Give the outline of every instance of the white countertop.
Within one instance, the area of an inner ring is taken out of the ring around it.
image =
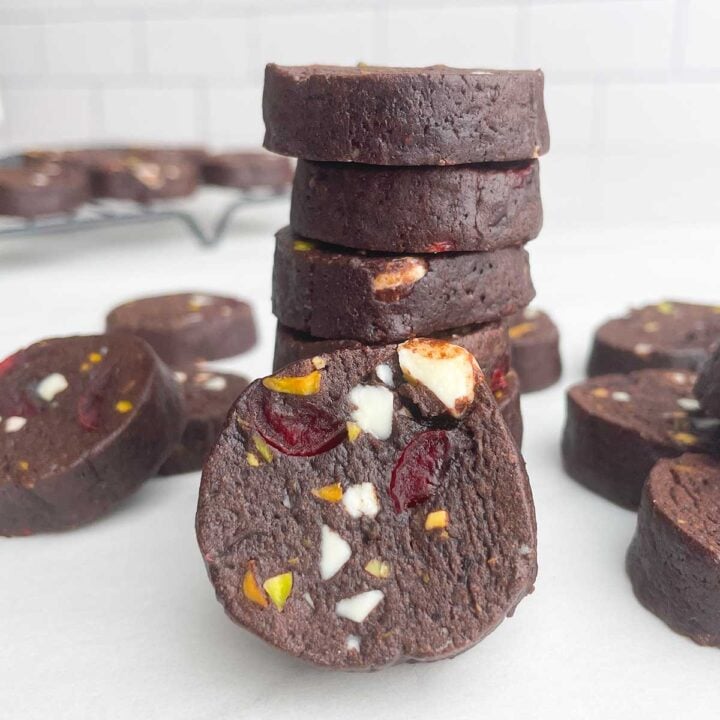
[[[324,672],[283,655],[232,624],[216,602],[195,541],[194,520],[199,474],[152,480],[117,511],[90,526],[63,534],[0,540],[0,716],[4,719],[114,718],[191,720],[235,718],[339,718],[363,720],[401,717],[474,719],[561,718],[717,718],[720,696],[720,652],[679,637],[635,601],[624,571],[624,555],[634,529],[635,515],[591,494],[564,476],[559,460],[559,441],[564,415],[563,387],[581,377],[593,326],[629,305],[671,297],[719,302],[720,225],[707,224],[716,205],[712,168],[704,168],[691,187],[666,179],[661,161],[647,162],[639,176],[630,161],[597,179],[592,162],[549,162],[544,182],[548,220],[543,235],[530,246],[539,305],[552,313],[561,328],[566,371],[560,386],[522,399],[527,434],[524,449],[537,506],[540,569],[535,593],[521,603],[515,615],[476,648],[454,660],[428,665],[405,665],[371,675]],[[224,365],[254,376],[269,373],[274,330],[269,299],[273,231],[287,221],[287,203],[280,201],[239,214],[229,238],[213,251],[199,248],[181,228],[173,223],[0,242],[0,356],[41,337],[101,330],[106,309],[135,295],[187,289],[227,292],[254,300],[262,340],[256,351]]]

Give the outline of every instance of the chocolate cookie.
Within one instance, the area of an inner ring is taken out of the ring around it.
[[[144,146],[132,146],[125,149],[128,154],[152,160],[159,160],[163,162],[174,162],[181,161],[188,162],[198,167],[207,159],[208,155],[207,149],[201,146],[187,145],[174,145]]]
[[[512,365],[519,377],[521,392],[527,393],[544,389],[556,383],[562,374],[562,367],[559,346],[559,335],[557,327],[547,314],[533,308],[527,308],[510,319],[508,330],[512,351]]]
[[[87,174],[79,169],[65,168],[53,163],[46,163],[31,167],[0,168],[0,215],[18,216],[28,218],[70,212],[86,202],[90,198],[89,184]]]
[[[194,192],[198,183],[198,170],[195,165],[180,158],[144,157],[142,155],[124,154],[116,158],[110,159],[93,167],[91,173],[93,193],[96,197],[129,200],[141,203],[146,203],[154,200],[169,199],[188,196]]]
[[[688,636],[699,644],[720,647],[720,460],[703,455],[685,454],[676,459],[659,461],[653,469],[644,488],[638,518],[637,530],[627,555],[627,570],[639,601],[677,632]]]
[[[460,251],[489,251],[523,243],[537,236],[542,226],[542,209],[539,184],[539,167],[537,161],[517,163],[408,168],[299,161],[293,186],[291,213],[291,226],[298,234],[321,241],[367,250],[409,253]]]
[[[184,397],[184,430],[181,439],[159,470],[159,475],[173,475],[200,470],[207,455],[210,451],[225,423],[229,409],[249,382],[243,377],[233,374],[214,372],[196,368],[185,371],[176,370],[174,374],[176,380],[182,388]]]
[[[257,340],[251,306],[235,298],[216,296],[200,293],[182,293],[170,295],[142,298],[118,306],[107,315],[106,324],[108,331],[126,331],[140,336],[150,344],[164,361],[173,366],[179,367],[199,361],[231,357],[251,349]]]
[[[437,333],[434,337],[468,349],[475,357],[485,375],[490,376],[495,368],[506,361],[509,351],[509,344],[507,331],[503,322],[495,321],[482,325],[468,326]],[[350,348],[359,349],[364,344],[356,340],[331,340],[312,337],[308,334],[293,330],[278,323],[276,331],[273,372],[293,362],[342,349]]]
[[[203,164],[202,170],[204,182],[213,185],[231,187],[243,190],[250,190],[256,188],[270,188],[278,191],[286,189],[293,180],[293,167],[287,158],[264,152],[235,152],[215,155],[207,158]]]
[[[600,327],[596,333],[587,371],[589,376],[649,368],[670,368],[699,370],[708,357],[711,346],[720,338],[720,307],[669,301],[632,310],[624,317],[611,320]]]
[[[311,66],[287,67],[270,64],[266,67],[263,100],[263,114],[266,130],[264,146],[271,151],[308,160],[348,162],[382,165],[449,165],[496,161],[524,160],[538,157],[549,149],[549,134],[543,101],[544,78],[541,71],[511,71],[460,69],[441,66],[415,68]]]
[[[181,435],[182,402],[176,382],[154,353],[140,338],[124,335],[59,338],[39,342],[0,362],[0,534],[9,536],[61,530],[87,523],[109,512],[110,508],[134,491],[145,480],[154,475]]]
[[[252,383],[239,399],[203,471],[197,517],[198,542],[217,596],[232,619],[277,647],[322,666],[368,671],[406,660],[425,661],[451,657],[471,647],[511,614],[522,597],[531,591],[536,573],[536,536],[533,504],[524,464],[470,352],[437,340],[413,340],[398,346],[341,351],[292,364],[277,375]]]
[[[278,232],[273,275],[273,311],[282,324],[321,338],[354,338],[370,343],[392,342],[416,335],[435,333],[456,326],[489,322],[513,313],[533,299],[534,291],[530,277],[527,252],[521,248],[507,248],[488,253],[471,253],[401,256],[355,252],[307,241],[286,228]]]
[[[597,377],[571,387],[567,394],[567,416],[562,448],[565,468],[569,475],[592,490],[623,506],[635,508],[639,505],[642,486],[655,463],[660,459],[676,457],[687,451],[710,452],[720,439],[720,422],[701,415],[692,391],[696,376],[692,372],[649,369],[624,375],[617,374]]]
[[[695,388],[695,393],[698,398],[701,405],[707,413],[715,417],[720,417],[720,335],[718,338],[719,344],[716,346],[709,359],[704,365],[699,375]]]
[[[25,154],[25,161],[32,166],[39,162],[50,162],[65,167],[84,169],[89,175],[92,195],[97,198],[128,200],[144,203],[160,199],[170,199],[190,195],[197,188],[199,172],[197,166],[179,154],[178,150],[167,150],[140,148],[134,151],[121,148],[91,148],[65,151],[34,151]]]

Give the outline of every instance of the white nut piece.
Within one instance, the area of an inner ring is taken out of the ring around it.
[[[364,432],[368,433],[381,440],[385,440],[389,438],[392,432],[394,405],[394,395],[388,388],[381,386],[357,385],[349,392],[349,400],[356,407],[351,413],[351,418]]]
[[[373,518],[378,514],[380,507],[376,491],[374,485],[370,482],[363,482],[363,483],[352,485],[345,489],[342,499],[342,503],[347,513],[353,518],[357,519],[363,516]]]
[[[411,257],[403,257],[390,260],[385,267],[384,271],[375,276],[372,283],[373,290],[376,294],[391,293],[409,289],[427,274],[427,263],[422,259]]]
[[[688,412],[694,412],[700,410],[700,404],[698,400],[694,398],[689,397],[678,398],[677,403],[679,407]]]
[[[359,652],[360,648],[360,638],[353,634],[349,634],[346,639],[346,647],[349,652]]]
[[[56,396],[68,388],[68,383],[66,377],[59,373],[52,373],[43,379],[37,386],[36,391],[39,397],[48,402],[52,402]]]
[[[377,366],[375,370],[376,375],[381,382],[385,385],[392,388],[394,385],[393,375],[391,367],[387,364],[384,363]]]
[[[203,383],[202,386],[205,389],[212,392],[219,392],[227,388],[227,380],[223,377],[219,375],[212,376]]]
[[[27,423],[27,419],[23,417],[19,416],[9,416],[5,421],[5,433],[13,433],[18,431],[22,429]]]
[[[350,546],[339,534],[324,524],[321,529],[320,568],[320,575],[323,580],[327,580],[333,577],[344,565],[350,558],[352,554]]]
[[[475,358],[470,352],[463,348],[441,340],[422,338],[417,338],[398,345],[398,359],[404,377],[409,383],[422,385],[435,395],[453,417],[461,417],[474,400],[476,384],[483,376]]]
[[[384,593],[379,590],[370,590],[342,600],[338,601],[335,606],[335,611],[336,615],[350,620],[357,623],[362,623],[384,598]]]

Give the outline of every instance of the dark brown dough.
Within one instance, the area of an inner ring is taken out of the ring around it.
[[[0,535],[26,535],[75,527],[100,517],[154,475],[180,437],[182,426],[182,401],[177,384],[148,345],[130,334],[63,338],[41,341],[0,362]]]
[[[457,251],[488,251],[524,243],[538,235],[542,225],[538,161],[517,163],[468,165],[448,167],[394,167],[336,163],[319,163],[300,160],[298,164],[293,185],[291,225],[295,232],[308,238],[359,249],[404,253],[422,253]]]
[[[236,152],[220,154],[208,157],[203,164],[203,178],[205,183],[213,185],[237,188],[243,190],[251,190],[257,188],[271,188],[275,190],[283,190],[288,188],[293,178],[293,168],[290,161],[285,157],[275,155],[265,152]]]
[[[489,322],[512,314],[529,303],[534,295],[526,250],[519,248],[507,248],[490,253],[447,253],[419,256],[397,256],[347,251],[337,247],[308,242],[286,228],[278,232],[273,275],[273,311],[282,324],[320,338],[354,338],[369,343],[387,343],[418,335],[427,335],[463,325]]]
[[[710,348],[720,337],[720,307],[669,301],[632,310],[626,316],[608,321],[597,330],[588,366],[588,376],[619,372],[623,373],[646,368],[674,368],[698,371],[709,356]]]
[[[27,218],[71,212],[90,199],[90,191],[88,176],[84,171],[76,168],[65,168],[53,163],[38,164],[33,167],[0,168],[0,215],[17,216]]]
[[[200,470],[207,455],[210,451],[225,423],[229,409],[248,383],[247,379],[234,374],[216,372],[198,368],[174,371],[175,378],[183,390],[184,404],[184,429],[181,439],[159,470],[159,475],[173,475]]]
[[[266,129],[264,146],[271,151],[308,160],[364,163],[380,165],[449,165],[496,161],[524,160],[538,157],[549,149],[549,134],[543,99],[544,77],[541,71],[511,71],[462,69],[440,66],[413,68],[313,66],[287,67],[270,64],[266,67],[263,100],[263,115]]]
[[[198,361],[231,357],[249,350],[256,342],[256,334],[251,306],[238,299],[201,293],[180,293],[171,295],[142,298],[118,306],[108,314],[106,321],[108,331],[122,331],[134,333],[147,341],[164,361],[173,366],[180,367]]]
[[[468,349],[475,357],[484,373],[489,377],[497,366],[506,362],[509,351],[507,329],[502,321],[495,321],[483,325],[467,326],[438,333],[433,336]],[[273,372],[295,361],[347,348],[359,349],[364,344],[356,340],[331,340],[312,337],[308,334],[293,330],[278,323],[276,331]]]
[[[534,308],[526,308],[508,321],[508,329],[511,345],[512,365],[520,379],[520,388],[523,393],[538,391],[554,385],[561,378],[562,368],[559,345],[559,334],[556,325],[547,314]]]
[[[650,369],[623,375],[619,374],[596,377],[571,387],[567,394],[567,415],[562,447],[565,469],[573,479],[620,505],[636,509],[639,505],[642,487],[650,471],[659,459],[677,457],[686,451],[709,452],[720,442],[720,422],[703,416],[692,393],[696,375],[688,371]]]
[[[698,378],[695,389],[695,393],[698,398],[701,405],[706,412],[712,416],[720,418],[720,334],[718,337],[718,343],[707,362],[703,366]]]
[[[688,636],[699,644],[720,647],[720,460],[705,455],[685,454],[675,459],[659,461],[652,470],[643,490],[636,533],[627,555],[627,570],[639,601],[677,632]]]
[[[203,471],[196,524],[200,548],[219,601],[233,620],[282,650],[320,665],[340,669],[371,670],[407,660],[426,661],[451,657],[471,647],[511,614],[522,597],[532,590],[536,569],[536,533],[532,497],[522,459],[469,352],[440,341],[414,341],[404,356],[430,358],[432,371],[420,373],[425,377],[458,377],[462,392],[442,401],[418,381],[407,395],[395,346],[341,351],[291,365],[278,376],[251,384],[238,400]],[[388,366],[393,387],[380,383],[378,366]]]

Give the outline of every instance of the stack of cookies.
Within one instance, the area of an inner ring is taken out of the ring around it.
[[[509,342],[504,319],[526,307],[534,295],[525,243],[538,235],[542,222],[537,158],[549,148],[549,136],[543,101],[543,74],[539,71],[490,71],[447,68],[289,67],[267,66],[263,106],[266,128],[265,145],[270,151],[299,158],[293,189],[290,227],[278,231],[273,282],[273,309],[279,321],[276,343],[275,368],[340,347],[387,344],[418,336],[437,336],[468,348],[476,357],[518,442],[522,434],[517,377],[509,366]]]

